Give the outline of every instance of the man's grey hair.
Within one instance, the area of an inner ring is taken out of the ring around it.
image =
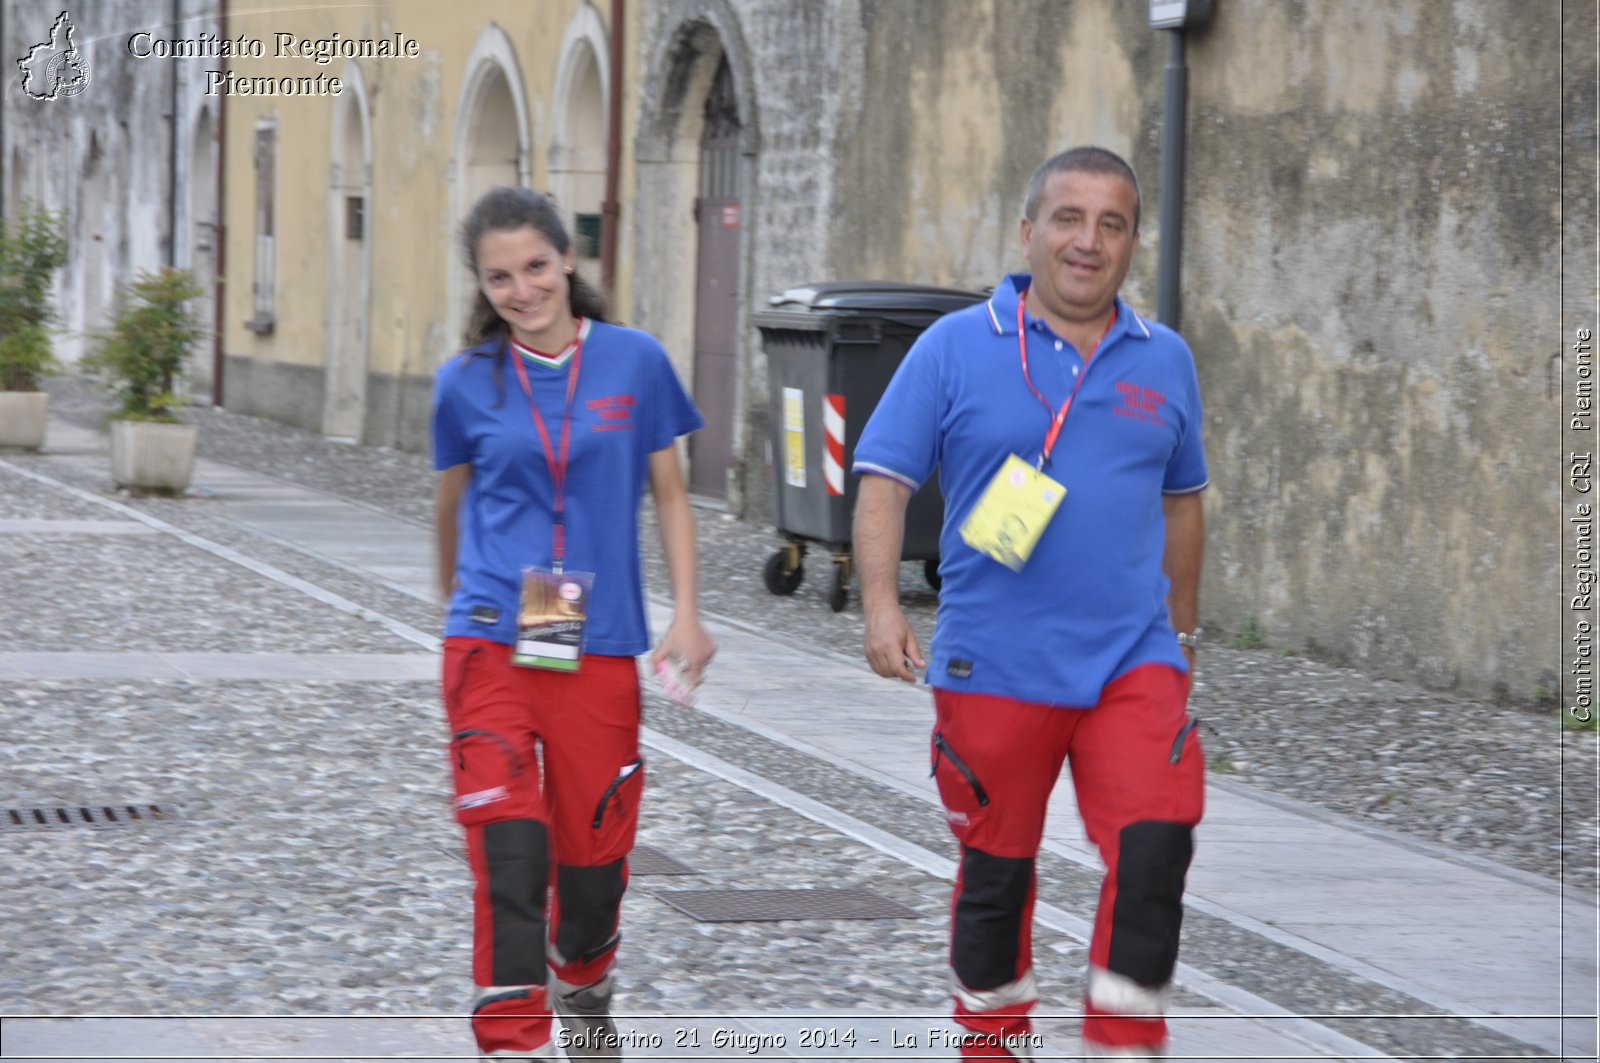
[[[1024,217],[1031,221],[1036,221],[1045,186],[1052,176],[1059,173],[1078,172],[1118,176],[1128,181],[1135,191],[1135,209],[1132,221],[1134,233],[1138,233],[1142,204],[1142,194],[1136,174],[1130,164],[1120,156],[1108,149],[1096,146],[1081,146],[1058,153],[1040,164],[1029,181],[1024,203]]]

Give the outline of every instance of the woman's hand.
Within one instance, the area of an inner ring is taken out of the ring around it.
[[[651,653],[650,664],[653,671],[665,658],[675,658],[680,662],[690,683],[696,687],[703,681],[706,668],[715,655],[717,648],[713,640],[697,619],[675,617],[660,642]]]

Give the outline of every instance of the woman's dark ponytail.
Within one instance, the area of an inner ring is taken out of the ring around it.
[[[569,307],[573,315],[603,322],[607,320],[608,309],[603,295],[575,270],[569,276]]]

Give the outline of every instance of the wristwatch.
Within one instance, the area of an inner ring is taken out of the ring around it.
[[[1179,644],[1192,649],[1198,648],[1201,643],[1204,633],[1203,628],[1197,627],[1189,632],[1177,632],[1176,637]]]

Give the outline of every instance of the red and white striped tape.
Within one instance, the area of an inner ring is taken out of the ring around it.
[[[823,400],[823,420],[825,436],[824,473],[827,494],[833,496],[844,494],[844,472],[845,402],[843,394],[826,394]]]

